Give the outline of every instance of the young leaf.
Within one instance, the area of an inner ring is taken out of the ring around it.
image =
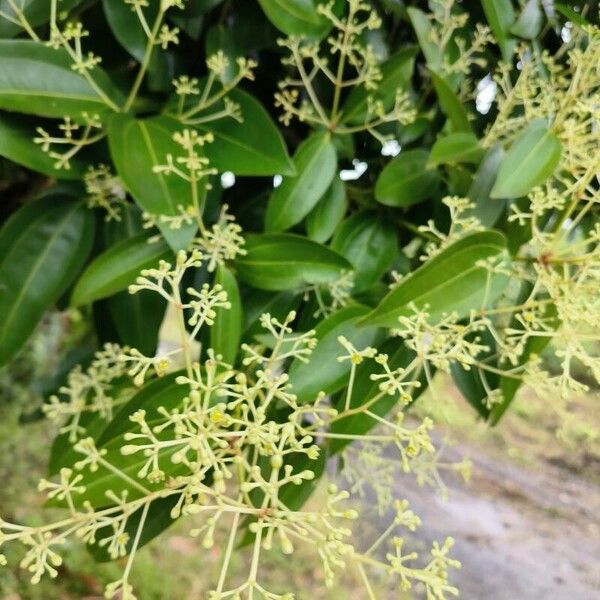
[[[430,198],[436,190],[438,182],[438,174],[433,170],[426,169],[428,155],[426,151],[421,149],[416,149],[402,152],[388,163],[377,179],[375,187],[375,199],[382,204],[395,207],[407,207]]]
[[[480,160],[484,151],[479,145],[477,138],[472,133],[464,132],[456,132],[437,140],[431,150],[427,164],[429,168],[442,164],[448,164],[453,165],[461,163],[470,163],[477,164]]]
[[[51,117],[62,117],[66,115],[81,115],[82,111],[91,114],[101,114],[117,109],[125,101],[122,94],[99,67],[95,67],[93,75],[97,90],[81,75],[71,68],[72,62],[65,50],[52,48],[29,40],[0,40],[0,62],[3,66],[0,70],[0,108],[25,113]]]
[[[506,241],[503,235],[494,231],[485,231],[470,234],[456,241],[405,278],[391,291],[386,295],[378,306],[361,321],[361,325],[370,326],[393,327],[398,324],[398,317],[411,314],[411,304],[421,309],[426,309],[433,321],[440,318],[445,313],[456,312],[460,318],[466,317],[472,309],[486,307],[499,297],[507,283],[507,277],[499,275],[491,275],[485,267],[478,265],[479,261],[495,258],[500,258],[506,256]]]
[[[470,133],[472,129],[468,118],[468,114],[463,104],[456,95],[450,86],[444,78],[433,70],[430,70],[432,81],[438,97],[441,108],[452,124],[455,130]]]
[[[42,198],[28,204],[12,215],[0,231],[0,323],[0,365],[6,363],[21,347],[32,332],[45,311],[49,309],[66,290],[80,270],[90,251],[93,237],[93,218],[91,212],[79,201],[64,196],[54,195],[50,198]]]
[[[345,350],[338,340],[338,336],[344,336],[359,349],[377,344],[381,332],[373,327],[368,328],[358,327],[356,324],[359,319],[368,313],[368,307],[361,305],[355,304],[343,308],[324,320],[317,326],[315,335],[319,341],[309,358],[308,362],[303,362],[297,359],[293,361],[289,371],[290,377],[289,382],[292,386],[292,390],[297,396],[299,402],[314,402],[319,392],[331,394],[342,388],[347,379],[351,366],[350,361],[338,361],[337,357],[344,355]]]
[[[367,288],[379,280],[384,273],[389,269],[396,256],[398,249],[396,235],[393,225],[383,217],[372,212],[361,212],[355,214],[342,223],[336,232],[331,244],[332,248],[348,259],[354,268],[354,290],[359,291]]]
[[[530,192],[533,188],[541,184],[553,174],[560,160],[561,152],[561,144],[557,137],[549,131],[543,118],[530,123],[511,146],[501,162],[495,184],[490,194],[491,198],[515,198],[523,196]]]
[[[327,247],[297,235],[289,234],[253,234],[246,238],[247,255],[239,257],[236,263],[238,277],[243,281],[257,288],[272,291],[282,291],[300,288],[307,285],[327,283],[338,279],[344,271],[352,270],[352,266],[346,259]]]
[[[315,133],[300,145],[294,157],[294,163],[296,175],[284,177],[280,186],[274,189],[268,202],[265,220],[265,227],[267,231],[282,231],[288,229],[302,220],[314,207],[330,185],[336,173],[337,161],[335,148],[328,133]]]
[[[345,184],[339,177],[334,177],[329,188],[317,204],[307,216],[306,221],[306,230],[309,238],[321,243],[326,242],[333,234],[336,228],[346,213],[348,206]]]
[[[231,118],[225,118],[212,121],[204,125],[196,125],[197,129],[203,132],[212,132],[215,138],[214,143],[207,145],[205,151],[211,165],[221,171],[231,171],[237,175],[264,176],[280,174],[285,175],[294,175],[294,168],[279,130],[263,107],[253,96],[239,89],[233,89],[227,96],[239,106],[243,121],[241,123]]]
[[[142,120],[126,114],[118,114],[109,121],[108,136],[111,155],[117,171],[128,190],[141,208],[152,215],[179,215],[178,207],[186,208],[193,205],[193,192],[191,184],[175,174],[155,173],[153,167],[166,164],[168,153],[175,157],[180,156],[186,151],[173,140],[173,135],[186,128],[173,119],[164,116],[154,117]],[[186,248],[196,231],[196,225],[183,225],[181,229],[171,229],[169,223],[162,223],[159,219],[157,224],[166,239],[174,250]],[[196,193],[200,203],[205,190],[205,180],[197,184]]]
[[[144,233],[125,240],[111,247],[96,258],[90,263],[79,279],[72,294],[71,301],[71,306],[81,306],[109,296],[125,289],[134,282],[142,269],[156,267],[161,259],[169,261],[172,257],[172,253],[166,243],[161,240],[155,243],[148,243],[149,234]]]
[[[220,265],[217,269],[214,284],[221,285],[227,293],[231,308],[217,308],[215,321],[210,330],[210,345],[216,353],[222,355],[224,361],[234,365],[240,342],[242,321],[242,306],[239,289],[235,276],[227,267]]]

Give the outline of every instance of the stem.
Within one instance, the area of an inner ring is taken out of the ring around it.
[[[125,112],[129,111],[138,93],[150,63],[157,36],[164,17],[165,12],[163,8],[160,8],[150,33],[141,65],[127,99],[123,109]]]

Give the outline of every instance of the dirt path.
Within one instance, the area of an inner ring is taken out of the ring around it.
[[[457,455],[469,455],[474,463],[472,483],[467,486],[455,480],[447,482],[450,488],[449,500],[444,501],[427,490],[417,488],[411,479],[398,480],[398,495],[406,497],[425,523],[412,541],[425,553],[433,540],[452,535],[456,541],[454,555],[462,561],[463,567],[454,578],[464,600],[600,600],[600,487],[584,480],[566,470],[547,463],[535,471],[522,468],[486,453],[479,447],[460,447]]]

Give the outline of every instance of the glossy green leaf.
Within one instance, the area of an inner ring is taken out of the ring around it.
[[[495,182],[499,166],[504,156],[504,152],[500,144],[497,144],[488,150],[481,163],[470,188],[467,195],[475,206],[468,214],[477,217],[484,227],[493,227],[506,207],[506,202],[501,199],[495,199],[490,197],[491,190]]]
[[[378,177],[375,187],[375,197],[377,201],[388,206],[401,207],[407,207],[430,198],[434,193],[438,184],[438,176],[436,172],[427,168],[428,153],[420,148],[401,152],[387,164]]]
[[[291,291],[287,291],[276,293],[250,288],[245,288],[242,293],[243,315],[243,340],[247,342],[253,342],[255,337],[265,331],[260,322],[261,314],[268,313],[279,320],[283,320],[291,310],[296,310],[300,301],[300,295]]]
[[[510,38],[509,32],[515,20],[515,15],[512,0],[481,0],[485,15],[489,24],[491,30],[501,50],[503,59],[509,61],[516,45],[515,40]]]
[[[448,118],[456,131],[468,132],[472,131],[467,112],[464,105],[444,78],[433,70],[430,70],[432,81],[438,97],[441,109]]]
[[[72,294],[71,301],[71,306],[81,306],[112,295],[126,288],[135,281],[142,269],[157,267],[160,260],[172,260],[172,253],[166,243],[161,240],[155,243],[148,243],[149,234],[142,234],[125,240],[113,246],[94,259],[88,266],[79,279]]]
[[[34,329],[45,311],[49,309],[67,289],[80,270],[90,251],[93,238],[93,216],[83,203],[65,196],[53,195],[27,204],[12,215],[0,231],[0,365],[6,363],[22,346]]]
[[[394,226],[384,217],[373,212],[360,212],[353,215],[340,225],[331,243],[332,248],[348,259],[354,269],[354,291],[360,291],[376,283],[390,267],[396,256],[398,249],[398,245]]]
[[[210,345],[216,353],[222,355],[224,361],[230,364],[234,364],[240,343],[242,322],[242,306],[238,284],[232,272],[225,266],[219,265],[217,269],[214,284],[221,285],[227,293],[231,308],[219,308],[215,309],[216,314],[214,323],[210,329]]]
[[[510,29],[510,33],[522,38],[531,40],[537,37],[541,29],[543,21],[543,13],[540,4],[540,0],[528,0],[516,21]]]
[[[319,37],[325,34],[331,28],[331,23],[323,16],[318,13],[316,8],[317,4],[324,3],[324,0],[258,0],[259,3],[268,19],[282,32],[289,35],[305,35]],[[336,1],[338,5],[343,4],[338,0]]]
[[[0,13],[6,17],[0,16],[0,38],[8,38],[13,37],[24,32],[23,28],[19,23],[18,15],[14,9],[15,6],[19,8],[27,21],[33,28],[49,22],[51,13],[49,0],[17,0],[0,0]],[[60,9],[63,11],[68,11],[82,2],[82,0],[61,0]]]
[[[335,148],[328,133],[316,133],[304,141],[299,147],[293,159],[296,173],[294,176],[286,176],[278,187],[274,189],[268,202],[265,220],[265,230],[276,232],[285,230],[300,222],[314,207],[330,185],[336,173],[337,161]]]
[[[12,161],[45,175],[59,179],[68,179],[73,180],[80,179],[85,171],[85,163],[81,160],[81,156],[77,155],[70,160],[70,169],[59,169],[55,168],[56,159],[50,157],[48,153],[43,152],[39,145],[34,143],[33,139],[36,135],[34,128],[15,115],[8,116],[3,113],[0,117],[0,155]]]
[[[357,327],[356,322],[370,311],[367,306],[355,304],[343,308],[319,323],[315,330],[318,342],[307,363],[296,359],[292,363],[289,373],[293,393],[297,395],[298,401],[302,403],[313,402],[321,391],[331,395],[342,388],[347,381],[351,366],[350,360],[338,361],[337,358],[348,353],[338,340],[338,336],[344,336],[359,349],[376,344],[381,333],[378,329],[371,327]]]
[[[247,255],[238,258],[236,265],[239,279],[257,288],[272,291],[282,291],[296,289],[308,285],[332,282],[339,278],[344,271],[351,270],[352,266],[346,259],[330,249],[309,239],[292,234],[247,235],[246,244]]]
[[[382,78],[376,90],[368,90],[363,86],[353,87],[343,106],[343,121],[352,124],[363,123],[368,114],[369,102],[375,100],[381,102],[385,110],[389,110],[393,107],[398,90],[409,90],[414,69],[414,65],[417,49],[413,47],[406,47],[390,57],[381,66]]]
[[[0,62],[3,66],[0,70],[0,108],[25,113],[51,117],[61,117],[65,115],[79,116],[85,111],[91,114],[101,114],[111,110],[103,98],[102,94],[113,102],[115,109],[123,103],[124,99],[122,94],[111,82],[103,71],[98,66],[94,70],[94,79],[100,91],[93,88],[84,77],[71,68],[71,60],[65,51],[27,40],[0,40]]]
[[[343,218],[346,213],[348,206],[345,183],[338,177],[334,177],[329,188],[313,209],[307,216],[306,221],[306,230],[309,238],[321,243],[326,242],[333,234],[336,228]]]
[[[453,165],[461,163],[467,163],[478,164],[484,152],[477,139],[472,133],[464,132],[457,132],[448,135],[437,140],[431,150],[428,161],[427,166],[432,167],[442,164],[446,164]]]
[[[485,267],[477,266],[479,261],[496,258],[506,258],[506,241],[503,235],[494,231],[485,231],[469,234],[453,243],[401,281],[361,323],[368,326],[395,327],[398,323],[398,317],[412,314],[411,305],[426,309],[433,321],[440,318],[443,314],[455,312],[461,318],[467,316],[471,310],[488,306],[500,296],[507,283],[507,277],[502,275],[491,275]]]
[[[195,126],[203,132],[211,132],[214,136],[214,142],[205,146],[205,152],[212,166],[221,171],[230,171],[237,175],[265,176],[279,174],[283,175],[294,174],[294,167],[289,156],[279,129],[260,103],[249,94],[236,88],[227,95],[229,99],[239,105],[243,120],[241,123],[231,118],[220,119]]]
[[[561,152],[561,144],[557,137],[549,131],[543,119],[531,122],[514,142],[504,157],[500,165],[496,181],[491,193],[491,198],[515,198],[526,195],[535,187],[545,182],[554,172],[560,160]]]
[[[178,207],[193,206],[193,197],[191,184],[174,174],[155,173],[152,168],[157,165],[166,164],[168,153],[175,157],[182,155],[184,151],[173,139],[174,134],[181,131],[185,128],[172,118],[161,116],[141,120],[127,114],[118,114],[109,121],[108,136],[111,155],[117,171],[128,190],[141,208],[153,215],[179,215]],[[168,223],[162,223],[158,219],[158,225],[164,237],[174,250],[186,248],[191,240],[196,230],[195,225],[185,225],[180,229],[171,229]],[[201,200],[205,191],[205,181],[198,183],[196,193]]]

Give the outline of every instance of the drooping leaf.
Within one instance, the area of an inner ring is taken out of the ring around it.
[[[356,304],[345,307],[320,322],[315,329],[315,336],[319,340],[307,363],[296,359],[292,363],[289,372],[292,390],[297,396],[299,402],[313,402],[321,391],[331,395],[342,388],[346,382],[351,366],[350,361],[338,361],[337,358],[347,352],[338,340],[338,336],[344,336],[359,349],[377,344],[381,331],[373,327],[359,327],[355,324],[370,311],[367,306]]]
[[[455,312],[461,318],[467,316],[473,308],[488,306],[501,294],[507,283],[507,277],[502,275],[491,275],[487,268],[478,265],[479,261],[497,258],[506,260],[506,241],[503,235],[493,230],[469,234],[450,245],[400,282],[361,323],[367,326],[393,327],[397,325],[399,317],[411,314],[411,305],[427,310],[432,321],[438,319],[445,313]]]
[[[358,292],[376,283],[390,267],[398,250],[396,234],[393,225],[382,216],[371,212],[359,212],[350,217],[339,226],[330,246],[347,259],[354,266],[354,290]]]
[[[238,258],[236,264],[238,277],[243,281],[257,288],[272,291],[282,291],[300,288],[308,284],[316,284],[327,283],[338,279],[343,272],[352,269],[350,263],[336,252],[316,242],[294,234],[255,234],[247,236],[246,245],[247,255]]]
[[[561,143],[555,135],[549,131],[544,120],[540,119],[530,123],[514,142],[502,160],[495,183],[490,195],[491,198],[516,198],[525,195],[535,187],[545,182],[554,172],[560,160],[561,154]]]
[[[214,285],[221,285],[228,296],[228,301],[232,304],[230,309],[220,308],[215,309],[216,314],[214,323],[210,329],[210,346],[218,354],[222,355],[224,361],[230,364],[234,364],[240,343],[242,320],[242,304],[238,285],[235,276],[226,266],[218,265]]]
[[[300,145],[294,157],[295,175],[284,177],[282,182],[272,193],[268,203],[265,219],[265,230],[276,232],[288,229],[302,220],[314,207],[330,185],[336,173],[337,161],[335,148],[328,133],[315,133]]]
[[[149,234],[140,234],[114,245],[94,259],[85,270],[79,279],[72,294],[71,301],[71,306],[81,306],[112,295],[126,289],[129,285],[134,283],[142,269],[157,267],[160,260],[172,260],[172,252],[163,240],[153,243],[148,243]]]
[[[122,94],[99,67],[94,68],[94,79],[98,89],[94,88],[85,78],[71,68],[71,59],[63,49],[56,49],[30,40],[0,40],[0,62],[3,66],[0,70],[0,108],[41,116],[56,117],[71,115],[80,117],[82,112],[101,115],[116,109],[123,104],[124,99]],[[103,98],[107,98],[114,104],[112,109]]]
[[[433,70],[430,70],[431,78],[439,100],[440,106],[443,112],[448,118],[452,124],[454,130],[464,132],[473,132],[469,121],[468,114],[464,106],[445,79]]]
[[[173,139],[174,134],[182,131],[185,127],[170,117],[160,116],[147,119],[137,119],[127,114],[118,114],[109,121],[108,136],[111,155],[117,171],[128,190],[141,208],[151,214],[172,216],[180,214],[179,207],[186,208],[193,205],[193,192],[191,184],[175,174],[155,173],[153,167],[166,164],[168,153],[175,157],[183,155],[184,151]],[[194,235],[196,229],[195,225],[184,225],[179,229],[172,229],[168,223],[161,222],[158,218],[158,226],[167,241],[174,250],[186,248]],[[205,179],[196,185],[196,195],[202,200],[205,192]]]
[[[317,204],[307,216],[306,221],[306,230],[309,238],[321,243],[326,242],[333,234],[336,228],[343,218],[347,210],[348,204],[345,185],[339,177],[334,177],[329,188]]]
[[[437,140],[431,150],[428,161],[427,166],[431,168],[440,164],[446,164],[453,165],[461,163],[468,163],[477,164],[480,160],[484,152],[477,139],[472,133],[464,132],[456,132]]]
[[[211,132],[216,140],[204,148],[212,166],[221,171],[230,171],[237,175],[263,176],[280,174],[285,175],[294,174],[294,168],[278,128],[263,107],[253,96],[237,88],[228,94],[229,99],[239,105],[243,121],[241,123],[231,118],[224,118],[195,126],[202,132]]]
[[[436,172],[427,168],[428,153],[420,148],[401,152],[387,164],[378,177],[375,187],[375,197],[377,201],[387,206],[402,207],[407,207],[432,197],[438,185],[438,176]]]
[[[11,216],[0,232],[0,365],[6,363],[22,346],[34,329],[45,311],[49,309],[67,289],[80,270],[90,251],[93,237],[93,219],[91,213],[80,201],[65,196],[53,195],[29,203]]]
[[[409,91],[417,49],[413,47],[406,47],[390,57],[381,65],[382,78],[376,90],[368,90],[363,86],[353,87],[343,106],[343,121],[352,124],[363,123],[368,113],[369,101],[380,101],[385,110],[390,110],[394,104],[397,92],[401,90]]]

